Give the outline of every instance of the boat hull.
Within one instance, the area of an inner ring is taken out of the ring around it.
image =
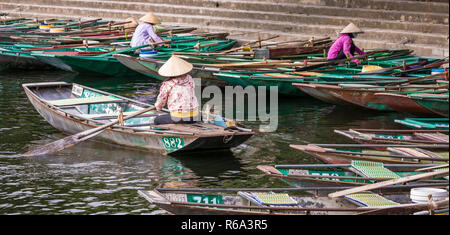
[[[399,112],[418,113],[432,114],[434,113],[418,104],[408,96],[396,94],[375,94],[381,103],[385,104],[395,111]]]
[[[113,55],[121,64],[132,70],[144,75],[163,82],[166,78],[159,75],[158,71],[162,65],[167,61],[163,60],[157,60],[145,59],[127,55],[117,54]],[[202,78],[202,85],[213,85],[224,86],[227,84],[221,80],[216,78],[213,75],[213,71],[209,71],[203,68],[198,68],[194,66],[193,70],[190,73],[191,76],[197,78]]]

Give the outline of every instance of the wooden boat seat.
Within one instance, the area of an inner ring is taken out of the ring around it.
[[[238,195],[260,206],[297,206],[298,202],[292,198],[287,194],[283,193],[265,192],[238,192]]]
[[[56,106],[73,106],[87,104],[109,103],[126,102],[128,101],[126,101],[116,97],[110,96],[96,96],[96,97],[76,98],[67,99],[55,100],[48,100],[47,102]]]
[[[101,113],[97,114],[83,114],[78,116],[80,116],[89,119],[114,119],[118,117],[119,115],[119,113],[110,113],[108,114],[104,113]],[[134,118],[139,118],[143,117],[154,116],[155,115],[153,111],[149,111]],[[133,111],[129,112],[123,112],[123,115],[124,117],[135,113],[137,111]]]
[[[430,157],[437,158],[443,158],[443,157],[433,152],[418,148],[411,148],[393,147],[389,147],[388,150],[392,152],[399,153],[402,155],[406,156],[404,157],[413,156],[427,158],[432,158]]]
[[[419,133],[417,132],[413,134],[415,135],[415,136],[430,140],[442,142],[449,143],[449,136],[441,133]]]
[[[383,163],[381,162],[364,161],[358,160],[353,160],[351,163],[351,167],[350,169],[356,173],[361,175],[365,177],[376,178],[385,178],[389,179],[394,178],[399,178],[401,177],[392,171],[384,167]]]
[[[382,207],[399,205],[399,203],[392,201],[377,194],[369,192],[363,192],[361,193],[357,193],[346,195],[343,197],[345,198],[352,202],[365,207]]]

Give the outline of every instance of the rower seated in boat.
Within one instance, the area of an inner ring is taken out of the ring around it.
[[[358,34],[363,32],[362,30],[352,23],[347,26],[340,32],[339,37],[330,48],[328,52],[327,59],[330,60],[336,60],[350,58],[354,58],[355,52],[361,55],[365,55],[365,52],[357,47],[354,43],[352,39],[357,37]],[[360,63],[360,59],[351,60],[356,63]]]
[[[145,45],[149,43],[150,42],[154,43],[163,41],[155,32],[153,26],[154,25],[161,24],[161,22],[158,17],[157,17],[152,13],[150,12],[145,15],[139,19],[140,21],[139,25],[136,28],[133,34],[130,44],[131,47],[135,47]]]
[[[195,86],[193,78],[188,73],[192,70],[193,65],[186,61],[174,55],[158,70],[159,75],[167,78],[162,84],[160,88],[160,93],[155,104],[156,109],[160,110],[167,104],[170,113],[158,116],[154,120],[154,125],[177,123],[193,123],[200,120],[198,108],[199,105],[196,97],[194,88]]]
[[[130,17],[125,20],[125,21],[130,23],[123,24],[124,28],[124,29],[126,33],[130,33],[134,32],[136,28],[139,24],[138,23],[133,17]]]

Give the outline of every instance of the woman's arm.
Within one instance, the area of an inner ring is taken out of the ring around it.
[[[148,24],[148,28],[147,26],[146,30],[149,36],[149,40],[150,38],[153,43],[164,41],[155,33],[155,32],[152,25],[150,24]]]
[[[168,98],[168,97],[170,93],[171,87],[167,82],[163,82],[160,88],[160,92],[157,98],[157,100],[155,104],[155,106],[158,111],[162,110],[162,108],[166,105]]]

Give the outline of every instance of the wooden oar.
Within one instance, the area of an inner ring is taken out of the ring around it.
[[[440,176],[447,175],[449,174],[449,170],[445,170],[443,171],[432,172],[398,178],[377,183],[375,183],[370,185],[366,185],[349,189],[343,190],[328,194],[328,197],[333,198],[334,198],[360,192],[367,191],[380,188],[391,185],[408,182],[426,178],[436,177]]]
[[[434,202],[435,205],[432,204],[428,202],[415,204],[397,205],[384,207],[365,212],[357,213],[357,215],[382,215],[391,214],[390,212],[394,211],[396,215],[397,214],[405,215],[406,214],[411,214],[415,212],[423,211],[432,209],[433,211],[437,209],[442,208],[448,207],[449,203],[449,199],[441,201]],[[432,207],[436,206],[436,208]]]
[[[322,147],[333,147],[333,148],[337,147],[344,148],[342,147],[349,148],[359,148],[366,147],[370,148],[381,147],[396,147],[415,148],[431,148],[444,149],[448,149],[449,146],[445,144],[429,145],[414,145],[394,144],[313,144]]]
[[[429,167],[423,168],[418,169],[414,170],[415,172],[422,171],[427,171],[437,169],[449,167],[449,164],[444,164],[442,165]]]
[[[276,36],[268,37],[270,38],[260,39],[255,41],[249,42],[244,44],[240,47],[233,48],[225,51],[219,52],[223,54],[224,54],[235,51],[245,48],[245,47],[256,43],[260,43],[260,42],[269,40],[279,37],[279,35],[274,35]]]
[[[407,66],[422,65],[427,63],[427,61],[421,61],[423,62],[418,62],[409,64],[401,65],[385,68],[383,68],[375,70],[365,72],[361,72],[357,74],[369,74],[380,73],[384,73]]]
[[[131,50],[136,50],[142,48],[151,46],[148,44],[144,44],[146,45],[137,46],[115,51],[103,54],[95,56],[96,57],[104,57],[109,56],[114,54],[118,54],[130,51]],[[165,42],[166,43],[168,42],[165,41],[161,42],[161,43]],[[152,45],[158,44],[156,43]]]
[[[67,137],[53,142],[33,150],[26,152],[21,156],[31,157],[51,154],[57,152],[75,145],[99,134],[107,128],[119,123],[119,118],[117,120],[92,129],[87,130]],[[123,118],[122,120],[126,120],[157,108],[154,106],[151,107],[147,108],[134,113]]]
[[[432,80],[441,79],[443,78],[439,76],[445,75],[445,73],[437,73],[439,74],[435,74],[427,76],[421,77],[410,79],[407,81],[394,82],[386,85],[386,87],[392,86],[399,85],[407,83],[415,82],[423,80],[428,80],[428,79]]]

